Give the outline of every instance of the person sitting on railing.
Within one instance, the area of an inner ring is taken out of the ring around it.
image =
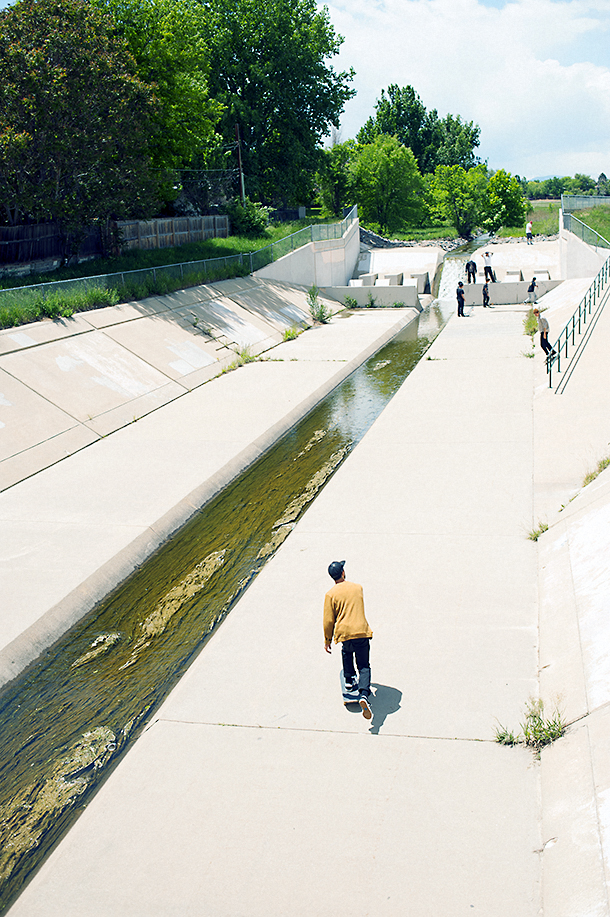
[[[547,356],[556,356],[556,352],[549,343],[548,338],[549,330],[549,323],[540,313],[539,309],[534,309],[533,313],[537,320],[538,326],[540,333],[540,345]]]

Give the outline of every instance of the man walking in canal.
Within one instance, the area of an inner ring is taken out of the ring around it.
[[[370,703],[370,684],[371,680],[370,665],[370,641],[372,633],[365,616],[362,585],[346,581],[344,567],[346,561],[332,561],[327,571],[336,584],[325,594],[323,622],[325,651],[331,654],[331,644],[334,636],[334,643],[341,643],[343,670],[347,691],[358,691],[358,701],[366,719],[372,719]]]

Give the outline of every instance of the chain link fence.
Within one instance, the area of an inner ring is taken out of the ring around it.
[[[140,298],[156,293],[160,294],[208,280],[215,280],[248,274],[311,242],[340,239],[357,220],[357,208],[355,205],[345,219],[338,223],[311,225],[257,251],[215,258],[192,261],[66,280],[27,285],[0,290],[0,309],[36,294],[46,297],[54,293],[94,290],[114,290],[133,299]]]

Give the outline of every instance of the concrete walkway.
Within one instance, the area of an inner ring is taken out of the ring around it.
[[[200,655],[146,731],[12,909],[10,917],[202,914],[218,917],[349,917],[353,914],[387,917],[477,913],[497,917],[533,917],[541,912],[540,768],[529,750],[501,747],[493,741],[496,722],[516,727],[538,683],[537,546],[525,537],[533,524],[533,396],[536,361],[523,358],[522,312],[477,312],[466,321],[453,317],[430,351]],[[322,652],[321,599],[331,584],[325,569],[332,558],[347,558],[347,576],[363,583],[373,639],[374,719],[370,722],[343,707],[339,687],[340,657]]]

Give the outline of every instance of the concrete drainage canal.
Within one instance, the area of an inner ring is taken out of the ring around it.
[[[268,559],[275,553],[322,487],[364,435],[446,323],[448,303],[437,299],[414,323],[359,368],[248,470],[201,510],[148,561],[22,676],[5,689],[0,699],[0,731],[3,751],[0,773],[0,914],[5,912],[31,874],[85,806],[98,785],[133,740]]]

